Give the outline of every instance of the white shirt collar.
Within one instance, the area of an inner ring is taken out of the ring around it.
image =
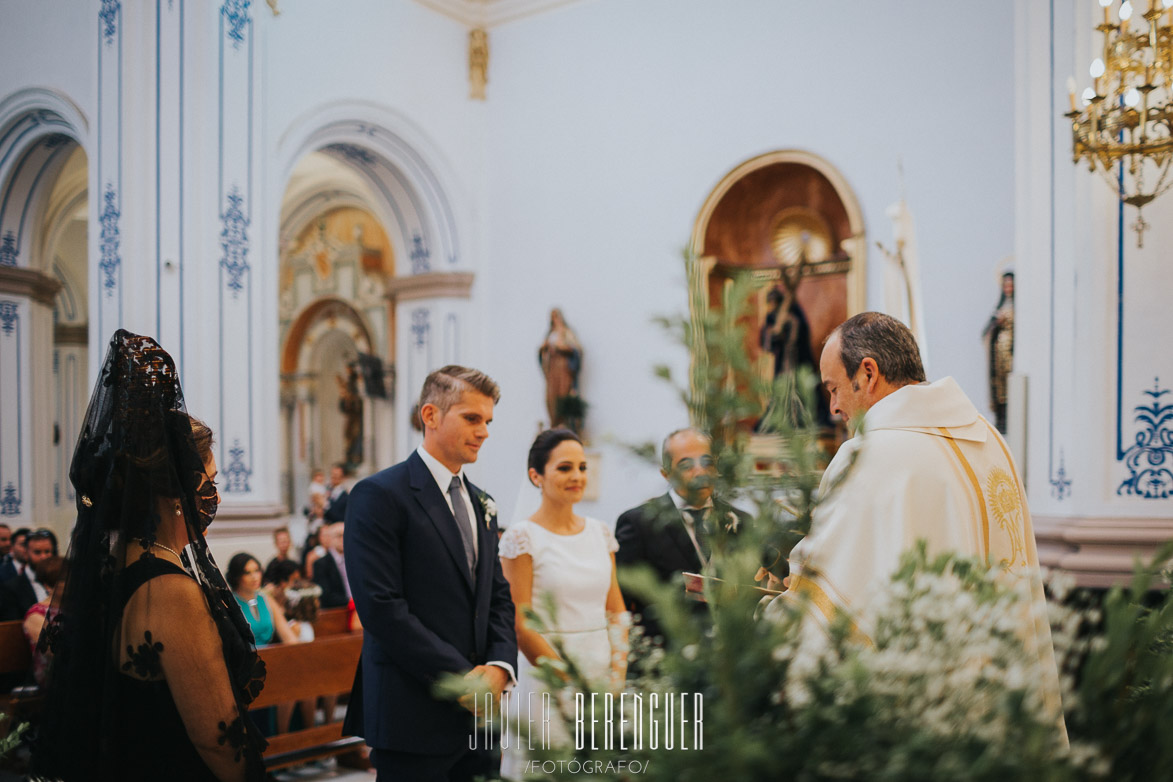
[[[422,443],[417,449],[418,453],[439,487],[446,496],[453,477],[459,477],[463,487],[464,481],[463,467],[456,473],[452,472],[444,465],[427,451]]]
[[[713,503],[711,496],[705,505],[700,508],[695,508],[687,504],[686,500],[678,494],[674,487],[670,487],[669,491],[669,495],[672,501],[678,510],[691,509],[704,509],[711,508]]]

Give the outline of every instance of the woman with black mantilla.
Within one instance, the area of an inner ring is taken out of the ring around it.
[[[89,405],[69,473],[76,491],[78,514],[69,552],[70,569],[59,611],[40,642],[53,652],[41,731],[34,753],[35,772],[64,780],[263,780],[265,773],[261,753],[266,745],[247,718],[247,707],[263,686],[264,671],[249,629],[209,552],[203,535],[218,506],[211,430],[186,414],[174,362],[153,340],[120,330],[114,336]]]

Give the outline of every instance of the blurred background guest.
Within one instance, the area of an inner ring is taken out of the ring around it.
[[[38,648],[38,642],[45,624],[55,611],[51,606],[55,601],[59,605],[62,594],[67,569],[64,557],[53,555],[36,564],[37,578],[49,591],[46,597],[29,608],[24,618],[23,629],[32,649],[33,673],[34,681],[39,685],[44,685],[49,653],[47,647]]]

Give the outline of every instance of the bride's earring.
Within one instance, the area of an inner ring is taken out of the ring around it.
[[[181,504],[177,502],[175,506],[174,511],[176,516],[182,516],[182,511]]]

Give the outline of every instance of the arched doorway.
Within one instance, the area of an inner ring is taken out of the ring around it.
[[[54,92],[28,89],[0,101],[0,520],[13,525],[49,526],[66,533],[75,513],[67,471],[88,396],[88,322],[90,265],[88,261],[89,188],[88,159],[84,149],[85,123],[75,106]]]
[[[392,243],[373,210],[375,196],[360,176],[336,157],[312,152],[299,164],[290,180],[283,212],[280,265],[281,383],[286,440],[284,480],[289,507],[300,508],[313,470],[341,463],[352,476],[372,473],[381,451],[387,453],[391,436],[389,377],[394,360],[394,306],[387,296],[387,283],[395,274],[396,258]]]
[[[804,362],[816,371],[823,341],[838,324],[864,308],[867,247],[860,205],[842,175],[828,162],[809,152],[786,150],[761,155],[739,165],[725,175],[705,200],[694,226],[691,249],[699,261],[694,265],[690,306],[719,307],[735,275],[748,274],[758,283],[752,295],[745,347],[764,379]],[[828,428],[833,425],[825,408],[820,414]],[[795,345],[794,334],[801,334],[805,344]],[[778,328],[785,320],[791,324],[785,331]]]

